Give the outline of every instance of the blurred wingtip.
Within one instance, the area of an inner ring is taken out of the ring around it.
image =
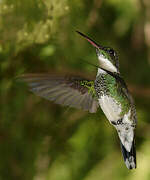
[[[23,80],[23,74],[19,75],[18,75],[15,77],[14,78],[15,81],[20,82]]]

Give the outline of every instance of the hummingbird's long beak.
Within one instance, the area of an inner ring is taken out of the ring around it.
[[[88,43],[89,41],[90,43],[91,44],[95,47],[99,49],[100,47],[100,49],[104,49],[103,46],[102,46],[98,44],[93,40],[87,36],[82,33],[78,31],[75,31],[82,36],[86,39],[87,39]]]

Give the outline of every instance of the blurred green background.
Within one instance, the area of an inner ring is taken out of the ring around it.
[[[0,180],[14,180],[18,179],[25,180],[109,180],[118,180],[150,180],[150,68],[150,0],[70,0],[0,0],[0,69],[1,73],[0,80]],[[97,60],[94,48],[85,40],[76,33],[75,30],[81,31],[105,46],[110,46],[118,51],[120,62],[120,70],[132,93],[136,104],[138,119],[138,124],[136,132],[137,158],[137,169],[130,171],[126,168],[121,155],[119,141],[115,130],[109,123],[101,110],[94,114],[66,107],[62,107],[39,97],[29,92],[24,84],[16,81],[16,77],[24,73],[51,72],[62,72],[66,73],[81,72],[85,75],[95,77],[96,73],[96,69],[88,64],[82,63],[82,58],[97,65]]]

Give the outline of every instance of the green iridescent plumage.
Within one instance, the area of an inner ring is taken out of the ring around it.
[[[128,112],[130,108],[130,104],[128,96],[125,94],[127,94],[127,90],[125,86],[124,88],[121,83],[118,81],[112,76],[108,74],[106,74],[104,75],[107,91],[110,94],[108,95],[115,99],[117,103],[121,105],[122,112],[121,110],[120,116],[121,116]]]
[[[87,88],[88,89],[88,93],[92,95],[93,98],[96,98],[96,92],[94,86],[94,81],[90,81],[84,80],[80,82],[81,84],[81,86],[83,86]]]

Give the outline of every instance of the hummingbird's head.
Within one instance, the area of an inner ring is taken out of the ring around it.
[[[100,67],[102,67],[102,68],[107,70],[113,73],[119,73],[119,67],[118,58],[117,54],[112,48],[99,46],[100,47],[96,48],[96,52],[98,57]]]
[[[119,65],[117,53],[111,48],[107,47],[103,47],[103,46],[98,44],[88,37],[82,33],[78,31],[76,32],[78,33],[85,38],[96,48],[96,52],[98,57],[100,67],[113,73],[119,73]]]

